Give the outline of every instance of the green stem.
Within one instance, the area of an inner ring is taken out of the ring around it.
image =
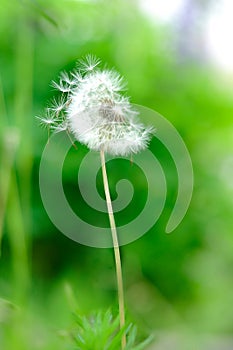
[[[120,328],[125,327],[125,318],[124,299],[123,280],[122,276],[122,272],[120,252],[118,238],[117,233],[111,200],[108,181],[105,162],[105,157],[104,150],[100,150],[101,163],[105,195],[106,199],[108,213],[110,224],[113,244],[115,261],[116,271],[117,282],[118,296],[119,309],[120,321]],[[122,350],[126,347],[126,336],[124,331],[121,341],[121,346]]]

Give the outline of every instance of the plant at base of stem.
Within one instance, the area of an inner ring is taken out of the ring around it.
[[[79,61],[75,70],[69,74],[65,72],[61,72],[59,82],[53,82],[53,86],[62,93],[60,100],[53,100],[51,106],[47,108],[46,117],[40,118],[41,123],[45,125],[48,129],[48,133],[53,132],[67,131],[68,133],[72,133],[76,140],[85,145],[90,149],[100,152],[103,180],[113,244],[115,260],[117,281],[120,325],[121,330],[125,328],[124,294],[120,252],[117,233],[112,206],[105,163],[105,152],[117,156],[123,156],[136,153],[146,148],[154,131],[152,127],[145,127],[138,119],[138,115],[137,111],[133,109],[127,97],[123,96],[120,92],[126,87],[123,79],[115,70],[99,69],[100,60],[89,54],[86,58]],[[121,348],[125,350],[126,344],[126,334],[122,331]]]
[[[106,312],[100,311],[93,313],[89,316],[81,316],[75,312],[74,314],[75,320],[72,330],[64,331],[62,333],[63,337],[69,337],[75,345],[75,350],[119,350],[123,332],[127,337],[127,341],[125,345],[125,350],[143,350],[153,341],[153,335],[141,342],[136,341],[137,335],[137,327],[131,323],[126,325],[119,330],[119,317],[114,317],[109,309]]]

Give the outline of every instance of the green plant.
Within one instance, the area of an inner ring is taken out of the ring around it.
[[[119,350],[121,347],[121,342],[122,334],[125,333],[126,337],[126,341],[125,350],[141,350],[146,349],[146,346],[152,341],[152,336],[140,343],[137,343],[137,328],[131,323],[127,325],[120,329],[119,315],[114,318],[110,310],[106,311],[107,312],[99,311],[93,314],[89,317],[75,314],[75,325],[74,329],[70,333],[70,334],[76,347],[74,348],[77,350]]]

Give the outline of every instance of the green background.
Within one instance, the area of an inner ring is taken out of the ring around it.
[[[113,253],[111,249],[100,249],[83,246],[70,240],[60,233],[50,221],[41,201],[39,189],[39,162],[48,137],[46,131],[40,128],[36,116],[42,116],[50,98],[55,94],[50,82],[56,80],[60,71],[74,68],[77,60],[89,53],[96,55],[110,68],[114,67],[126,78],[131,102],[152,108],[167,118],[175,126],[187,145],[193,163],[195,182],[191,205],[182,223],[169,236],[165,232],[165,226],[173,206],[177,185],[176,173],[168,152],[155,138],[150,146],[163,166],[168,182],[168,194],[163,214],[151,230],[138,240],[122,248],[123,272],[127,311],[142,333],[155,333],[155,341],[150,349],[206,349],[233,348],[232,272],[233,268],[232,164],[233,127],[232,120],[233,105],[232,92],[232,79],[212,68],[201,45],[194,42],[187,23],[187,28],[181,31],[182,15],[174,26],[150,22],[140,11],[136,1],[47,1],[14,1],[1,0],[0,11],[0,128],[1,137],[0,152],[1,162],[0,185],[0,232],[1,240],[0,283],[0,346],[2,350],[53,349],[72,349],[69,341],[64,337],[65,331],[71,324],[72,292],[81,313],[88,313],[96,309],[112,307],[116,310],[116,297]],[[78,151],[72,150],[63,175],[64,187],[73,206],[80,200],[78,192],[74,192],[76,177],[75,159],[87,151],[80,145]],[[122,166],[114,165],[108,167],[111,186],[114,196],[114,184],[121,176]],[[123,220],[132,218],[145,199],[143,194],[124,216]],[[88,206],[83,205],[83,215],[89,220],[96,216]],[[134,183],[144,191],[141,175],[135,173]],[[107,215],[101,215],[100,225],[107,225]],[[195,28],[197,37],[201,39],[202,31],[201,26]],[[201,11],[208,11],[212,4],[208,6],[202,6]]]

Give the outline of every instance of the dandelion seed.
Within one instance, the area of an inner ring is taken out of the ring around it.
[[[58,120],[54,114],[51,114],[50,109],[47,109],[46,112],[46,116],[44,117],[38,117],[36,118],[40,120],[40,125],[45,127],[49,127],[50,128],[57,125],[58,121]]]
[[[72,72],[71,73],[71,74],[75,81],[78,86],[78,82],[79,83],[84,81],[84,79],[81,73],[75,70]]]
[[[53,127],[53,131],[56,133],[64,131],[67,131],[68,130],[68,126],[67,121],[62,121],[61,123],[56,125]]]
[[[59,114],[66,106],[67,102],[64,96],[61,96],[59,99],[53,98],[51,102],[51,104],[49,108],[52,112],[53,110],[55,114]]]
[[[62,92],[63,93],[69,93],[71,90],[71,85],[64,81],[60,79],[59,83],[58,83],[54,81],[52,81],[51,85],[57,90]]]
[[[80,66],[80,70],[85,71],[83,72],[88,72],[93,71],[94,68],[100,64],[100,60],[93,55],[92,54],[88,54],[85,58],[86,59],[80,59],[79,62]]]
[[[75,83],[74,79],[71,78],[67,72],[62,72],[61,71],[60,76],[61,81],[65,82],[66,84],[70,86],[75,85]]]

